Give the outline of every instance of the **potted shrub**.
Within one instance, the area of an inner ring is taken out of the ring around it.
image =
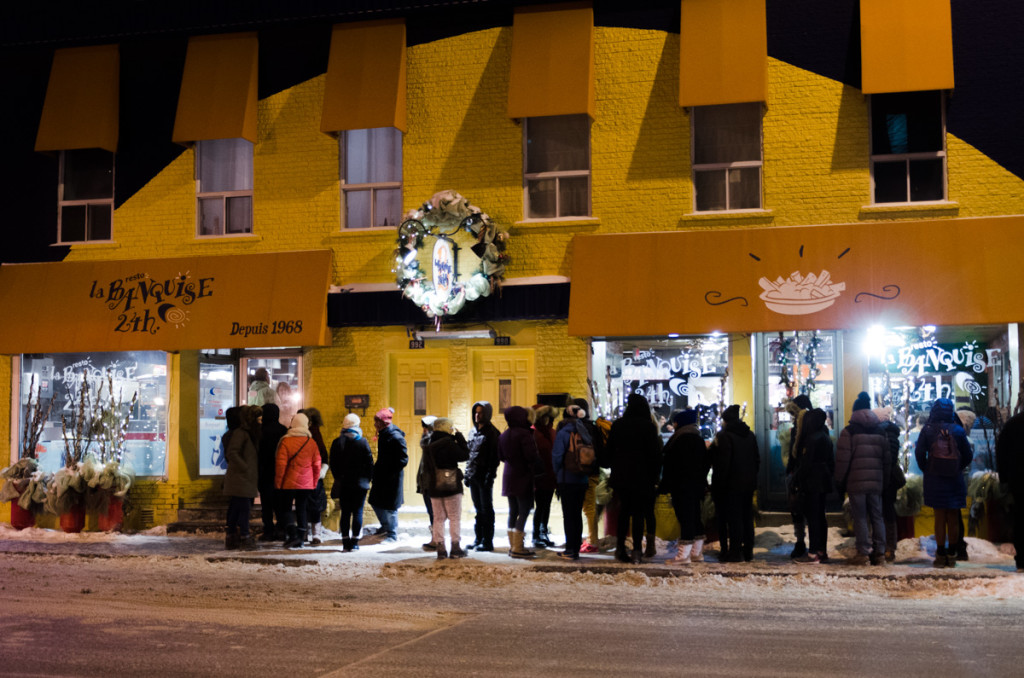
[[[35,522],[35,515],[41,511],[45,502],[45,492],[47,477],[39,471],[36,461],[36,448],[52,407],[52,397],[43,408],[34,373],[30,384],[28,400],[24,411],[19,461],[0,472],[4,480],[0,492],[0,501],[11,501],[11,525],[17,529],[22,529],[33,526]]]
[[[61,415],[62,432],[65,448],[63,458],[64,465],[51,478],[47,486],[46,510],[60,518],[61,528],[66,532],[81,532],[85,523],[85,495],[87,486],[82,473],[97,424],[86,373],[83,373],[83,378],[76,397],[69,404],[69,415]]]
[[[87,508],[96,512],[98,528],[103,531],[118,530],[123,522],[124,503],[134,480],[134,473],[124,460],[129,422],[138,398],[138,392],[134,393],[130,402],[125,405],[122,392],[114,396],[113,376],[107,373],[107,392],[104,398],[102,383],[98,389],[94,417],[93,435],[97,445],[96,453],[88,455],[82,469],[83,478],[88,488],[86,499]]]

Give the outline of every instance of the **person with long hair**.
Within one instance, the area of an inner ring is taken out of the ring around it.
[[[319,452],[321,461],[320,473],[316,486],[310,495],[307,507],[307,515],[309,526],[307,535],[310,544],[315,546],[321,544],[323,531],[321,520],[322,513],[327,510],[327,498],[324,486],[324,479],[329,468],[329,455],[321,431],[324,424],[322,416],[317,408],[309,407],[298,410],[309,418],[309,430]]]
[[[947,398],[938,398],[933,404],[927,421],[918,438],[915,449],[916,460],[923,473],[924,493],[924,504],[934,509],[934,528],[937,548],[933,565],[938,568],[954,567],[956,563],[956,550],[960,536],[959,530],[960,512],[966,505],[967,488],[962,470],[971,464],[973,454],[964,430],[955,415],[953,402]],[[951,460],[939,450],[943,445],[949,445],[950,452],[959,458]]]

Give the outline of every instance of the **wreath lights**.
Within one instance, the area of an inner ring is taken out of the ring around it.
[[[442,316],[457,314],[467,302],[489,294],[501,283],[509,257],[505,252],[508,239],[508,232],[495,226],[488,215],[455,191],[447,190],[435,194],[419,208],[406,213],[398,229],[398,247],[394,250],[392,270],[404,295],[424,311],[428,317],[438,319]],[[455,262],[451,261],[451,269],[441,265],[442,270],[451,277],[446,284],[435,284],[420,266],[418,254],[427,236],[446,242],[455,253],[461,249],[452,237],[462,231],[470,234],[475,241],[469,249],[479,258],[479,264],[466,281],[459,280]]]

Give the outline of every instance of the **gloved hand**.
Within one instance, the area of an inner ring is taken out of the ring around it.
[[[326,476],[329,469],[326,465],[322,465],[319,476],[319,477],[322,481]]]

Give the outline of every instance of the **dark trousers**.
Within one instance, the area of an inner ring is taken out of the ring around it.
[[[642,539],[644,535],[645,519],[648,512],[648,497],[633,497],[622,495],[620,499],[620,505],[617,530],[617,548],[623,548],[627,534],[630,534],[630,524],[633,524],[631,533],[633,544],[633,549],[638,551],[643,549]]]
[[[701,507],[704,491],[698,492],[691,490],[683,490],[672,494],[672,502],[674,511],[680,526],[680,539],[685,542],[689,542],[698,537],[703,538],[705,531],[701,515]]]
[[[537,539],[540,535],[543,529],[547,527],[549,521],[551,504],[554,493],[554,489],[539,489],[535,491],[535,504],[533,526],[533,538]]]
[[[475,521],[474,525],[476,542],[487,542],[493,539],[495,524],[495,513],[493,505],[493,480],[486,483],[478,484],[475,479],[469,485],[471,497],[475,511]]]
[[[1012,532],[1013,538],[1013,543],[1016,551],[1015,560],[1017,569],[1024,568],[1024,492],[1013,492],[1014,500],[1011,508],[1013,524]]]
[[[227,525],[228,529],[238,528],[240,536],[247,537],[250,533],[250,515],[253,499],[246,497],[233,497],[229,498],[227,513]]]
[[[433,509],[432,502],[430,496],[428,492],[424,491],[422,494],[424,501],[429,520],[429,524],[433,526]]]
[[[313,489],[278,489],[277,494],[280,498],[279,506],[281,507],[282,515],[286,514],[294,507],[297,525],[300,532],[304,537],[307,527],[307,505],[309,500],[309,496],[313,493]]]
[[[725,502],[729,548],[729,552],[740,555],[748,561],[752,558],[754,538],[754,530],[752,508],[753,492],[731,492],[726,495]]]
[[[263,534],[273,537],[275,529],[275,516],[277,516],[277,524],[280,525],[284,522],[281,521],[274,488],[261,488],[259,493],[261,502],[261,516],[263,527]]]
[[[582,510],[584,499],[589,486],[585,484],[559,484],[559,491],[563,516],[563,525],[566,537],[565,552],[575,555],[579,554],[582,543],[582,535],[583,527]]]
[[[358,539],[362,530],[363,520],[363,515],[367,490],[362,490],[360,495],[353,492],[348,492],[341,502],[342,506],[341,508],[340,529],[343,538],[352,537]]]
[[[656,531],[656,523],[655,506],[657,499],[657,495],[654,495],[647,500],[645,504],[645,512],[644,516],[645,522],[645,534],[654,535]]]
[[[534,502],[534,495],[532,489],[529,492],[521,495],[508,497],[509,510],[508,529],[514,529],[521,532],[525,532],[525,525],[527,521]]]
[[[826,494],[818,492],[800,493],[802,514],[806,521],[809,542],[808,551],[812,553],[827,554],[827,520],[825,506]]]
[[[884,489],[882,496],[882,511],[886,534],[886,550],[895,552],[898,543],[897,522],[897,517],[895,506],[897,494],[897,490],[889,489]]]
[[[794,527],[794,533],[795,537],[798,542],[804,542],[806,534],[807,525],[806,520],[806,514],[803,510],[803,497],[793,489],[793,477],[790,473],[787,477],[787,501]]]

